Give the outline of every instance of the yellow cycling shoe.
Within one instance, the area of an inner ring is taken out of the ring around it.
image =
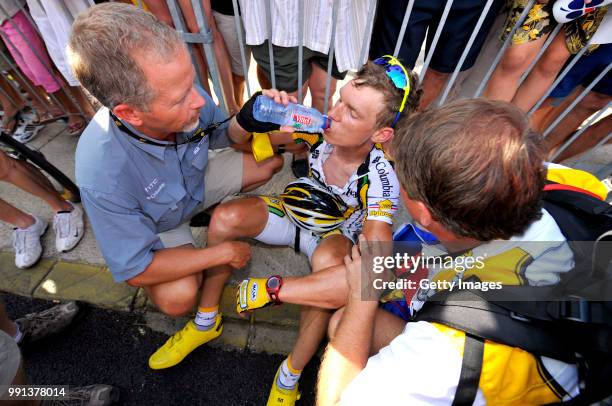
[[[295,405],[296,401],[300,399],[301,395],[298,389],[298,384],[296,383],[295,387],[291,390],[280,388],[277,384],[278,378],[282,364],[277,371],[274,380],[272,387],[270,391],[269,397],[266,406],[291,406]]]
[[[149,367],[152,369],[162,369],[174,366],[181,362],[186,356],[199,346],[216,338],[222,333],[223,327],[221,314],[217,314],[215,325],[210,330],[202,331],[198,330],[193,320],[189,321],[184,328],[168,339],[165,344],[156,351],[149,359]]]

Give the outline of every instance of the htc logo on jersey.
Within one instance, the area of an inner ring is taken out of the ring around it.
[[[379,176],[381,183],[382,187],[383,197],[391,197],[391,186],[388,177],[389,172],[386,170],[386,166],[384,162],[378,162],[375,166]]]

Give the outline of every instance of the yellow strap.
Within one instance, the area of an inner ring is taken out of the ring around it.
[[[254,132],[253,135],[251,144],[252,148],[252,152],[254,157],[257,162],[260,162],[269,158],[274,155],[274,150],[273,150],[269,135],[266,133],[260,133]]]
[[[602,182],[593,175],[587,172],[581,170],[560,166],[562,165],[553,165],[549,164],[547,172],[547,180],[557,183],[572,186],[586,190],[598,196],[601,200],[605,200],[609,192]]]

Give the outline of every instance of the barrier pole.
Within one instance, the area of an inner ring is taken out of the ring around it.
[[[427,55],[419,77],[419,83],[422,83],[424,79],[427,72],[428,67],[432,58],[442,31],[453,3],[453,0],[447,0],[445,7],[430,47],[430,49]]]
[[[303,55],[304,33],[304,0],[298,0],[299,12],[298,35],[299,40],[298,47],[298,78],[297,99],[299,104],[303,104],[303,85],[302,87],[303,79]]]
[[[393,55],[395,57],[397,57],[400,51],[403,40],[409,20],[415,1],[416,0],[409,0],[403,19],[401,27]]]
[[[191,0],[192,5],[201,37],[204,49],[213,86],[222,110],[229,114],[226,97],[221,84],[218,66],[214,52],[213,43],[214,39],[212,30],[209,26],[200,0]],[[232,99],[235,95],[231,95]]]
[[[563,152],[576,140],[594,123],[599,120],[599,119],[612,105],[612,101],[607,103],[605,107],[591,117],[584,126],[568,139],[554,154],[550,159],[551,163]]]
[[[272,38],[273,33],[272,26],[272,19],[271,14],[272,0],[264,0],[266,7],[266,19],[268,39],[269,65],[270,63],[270,77],[272,88],[276,88],[274,61],[273,49]]]
[[[328,57],[328,61],[326,83],[325,92],[324,109],[323,114],[327,114],[329,106],[329,99],[331,84],[333,63],[334,59],[335,45],[335,34],[337,22],[338,6],[339,0],[334,0],[333,4],[332,15],[332,27],[329,50]]]
[[[242,26],[241,17],[239,12],[238,1],[236,0],[232,0],[234,12],[234,18],[236,29],[238,35],[238,39],[240,51],[243,73],[245,80],[246,87],[248,98],[250,98],[252,94],[248,78],[248,74],[246,54],[246,48],[243,42]]]
[[[589,46],[591,41],[587,42],[587,43],[575,56],[566,66],[564,70],[559,74],[548,90],[539,100],[528,112],[527,115],[529,116],[535,112],[544,102],[554,89],[563,79],[571,70],[574,66],[584,54],[587,50]]]
[[[186,32],[185,25],[181,13],[177,4],[175,0],[166,0],[166,3],[169,9],[173,22],[175,30],[179,33],[187,45],[188,52],[189,52],[192,60],[192,64],[196,67],[199,66],[194,54],[192,47],[195,45],[189,40],[189,34],[191,33]],[[209,78],[202,78],[199,69],[195,69],[196,73],[196,81],[201,87]]]
[[[477,36],[477,35],[481,28],[487,15],[494,0],[487,0],[483,10],[470,37],[462,54],[456,66],[450,79],[449,79],[444,91],[438,102],[438,106],[442,105],[448,96],[453,85],[460,71]]]
[[[554,121],[543,133],[543,137],[547,137],[552,131],[567,115],[591,90],[595,86],[612,68],[612,62],[607,65],[607,66],[572,102]]]
[[[563,24],[558,24],[555,28],[549,35],[542,47],[538,52],[536,56],[526,70],[521,76],[519,80],[518,88],[528,76],[531,72],[537,63],[541,58],[546,50],[550,45],[556,36],[563,26]]]

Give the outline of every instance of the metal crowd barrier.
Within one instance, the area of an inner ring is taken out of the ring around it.
[[[219,97],[221,107],[227,111],[225,99],[220,83],[219,73],[212,48],[213,37],[202,9],[200,0],[191,0],[200,26],[200,33],[193,34],[186,32],[175,0],[166,0],[176,27],[189,45],[203,45],[210,68],[210,75],[214,90]],[[448,101],[450,93],[456,83],[462,67],[492,6],[494,0],[487,0],[482,11],[456,66],[437,101],[437,105],[441,105]],[[527,18],[529,9],[535,4],[536,0],[530,0],[514,26],[500,47],[472,97],[480,97],[504,54],[510,45],[514,34]],[[420,83],[424,80],[433,55],[453,4],[453,0],[448,0],[445,6],[439,23],[425,58],[419,77]],[[328,57],[324,113],[329,109],[328,103],[331,86],[331,72],[333,64],[335,30],[340,0],[333,0],[332,35]],[[249,98],[252,93],[246,66],[247,56],[242,34],[241,17],[239,13],[238,0],[232,0],[236,30],[238,34],[243,71]],[[273,0],[264,0],[265,7],[271,80],[272,87],[276,87],[275,68],[272,39],[272,12]],[[590,41],[579,53],[573,56],[546,92],[528,113],[533,114],[585,53],[590,43]],[[563,111],[560,116],[543,131],[543,135],[547,136],[606,74],[612,67],[612,63]],[[376,10],[377,0],[369,0],[367,20],[360,53],[360,61],[364,61],[368,51],[367,47],[370,37]],[[303,75],[302,69],[304,34],[304,1],[300,0],[299,5],[301,17],[297,23],[298,36],[301,40],[298,46],[298,83],[302,83]],[[606,116],[609,105],[594,115],[578,130],[565,143],[555,154],[554,159],[585,132],[588,127]],[[556,35],[561,32],[562,25],[558,24],[521,77],[520,83],[522,83],[542,57]],[[415,1],[409,0],[403,18],[393,55],[398,56]],[[298,101],[303,101],[302,87],[298,86]],[[602,145],[610,139],[609,135],[596,146]]]
[[[208,68],[214,91],[218,98],[221,108],[227,112],[226,96],[222,89],[219,71],[213,48],[213,36],[202,7],[201,0],[190,0],[200,31],[196,33],[188,32],[176,0],[166,0],[176,29],[189,46],[193,59],[193,47],[202,46],[208,63]],[[447,101],[467,56],[474,43],[494,0],[487,0],[475,26],[457,64],[436,103],[441,106]],[[481,95],[511,42],[513,35],[525,20],[530,9],[537,0],[530,0],[514,26],[499,49],[473,96],[477,98]],[[453,4],[453,0],[448,0],[419,74],[420,83],[424,80],[433,55]],[[339,0],[333,0],[332,23],[332,35],[328,57],[324,112],[329,110],[328,102],[331,86],[331,75],[334,59],[335,36],[339,4]],[[587,94],[612,68],[610,63],[581,93],[543,132],[544,137],[549,135],[555,128]],[[534,113],[586,52],[591,42],[590,40],[577,54],[573,56],[546,92],[530,110],[529,115]],[[247,56],[242,34],[242,28],[237,0],[232,0],[236,29],[238,36],[242,63],[248,96],[252,94],[246,67]],[[73,96],[57,78],[52,67],[46,64],[15,23],[12,18],[8,18],[9,22],[27,44],[38,60],[55,79],[63,92],[67,95],[82,116],[83,112]],[[272,39],[272,0],[265,0],[268,37],[268,49],[270,61],[272,86],[276,87],[275,68]],[[359,60],[364,61],[374,20],[377,0],[369,0],[367,22],[362,41]],[[302,83],[303,75],[302,71],[304,22],[303,14],[304,0],[299,2],[301,19],[297,23],[298,35],[301,40],[298,49],[298,83]],[[552,32],[520,80],[521,84],[544,54],[556,35],[560,33],[562,27],[560,23]],[[393,54],[398,55],[414,5],[415,0],[409,0]],[[584,133],[587,128],[605,115],[609,105],[584,124],[559,150],[564,150]],[[2,54],[1,56],[16,73],[27,84],[23,75],[11,60]],[[55,95],[49,94],[50,99],[68,114]],[[39,101],[45,103],[33,88],[27,90]],[[303,101],[302,87],[298,86],[298,101]],[[199,84],[209,78],[200,78],[200,72],[196,70]],[[37,31],[37,27],[26,10],[25,14]],[[10,40],[2,33],[0,34],[10,45]],[[0,11],[6,11],[0,2]],[[142,7],[142,2],[138,0],[137,4]]]

